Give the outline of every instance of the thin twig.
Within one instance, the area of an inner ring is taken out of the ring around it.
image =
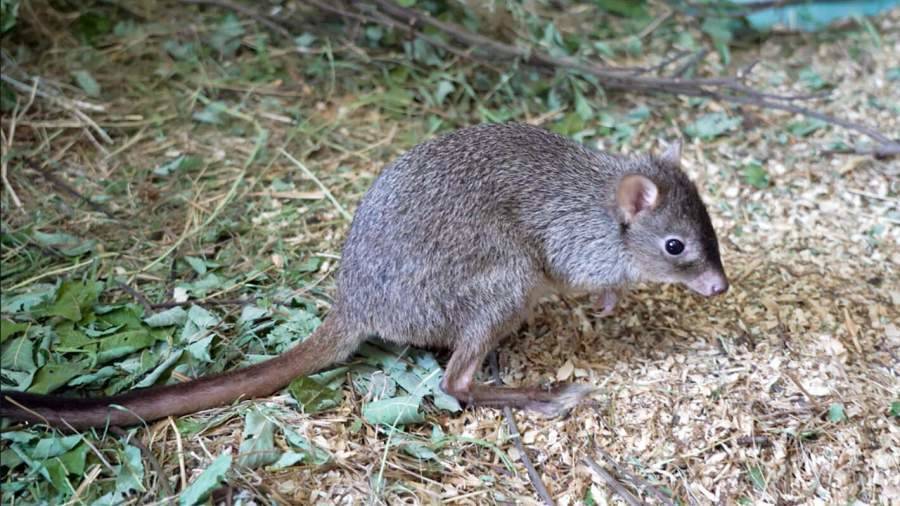
[[[153,309],[152,305],[146,297],[140,292],[127,284],[122,282],[118,282],[117,284],[122,290],[126,292],[134,298],[144,307],[145,311],[149,313]]]
[[[39,78],[34,78],[34,87],[37,87],[35,94],[40,97],[56,102],[67,109],[76,110],[83,109],[98,112],[106,112],[106,107],[79,100],[70,99],[41,90],[39,86]],[[32,93],[32,87],[13,78],[6,74],[0,74],[0,79],[15,88],[24,93]]]
[[[753,435],[751,436],[741,436],[736,439],[736,443],[740,446],[744,446],[766,448],[772,447],[773,443],[769,437],[764,435]]]
[[[632,494],[617,480],[606,470],[589,457],[585,457],[581,460],[606,482],[614,492],[620,496],[625,502],[631,506],[639,506],[643,503]]]
[[[877,159],[886,159],[900,156],[900,144],[891,144],[887,145],[880,145],[873,148],[863,147],[859,147],[847,149],[829,149],[821,151],[822,154],[830,155],[839,154],[845,154],[871,156],[875,157]]]
[[[87,205],[93,210],[101,213],[112,219],[116,219],[114,214],[103,206],[90,200],[52,172],[37,164],[33,164],[28,167],[36,172],[49,182],[56,188],[61,191],[79,199]]]
[[[169,416],[168,419],[170,425],[175,433],[176,441],[176,450],[178,455],[179,467],[180,485],[179,490],[183,490],[187,486],[188,482],[186,474],[186,470],[183,445],[181,435],[173,417]]]
[[[533,465],[521,439],[520,433],[516,424],[514,418],[511,408],[506,406],[503,410],[510,436],[521,457],[530,479],[539,496],[541,497],[545,504],[553,506],[554,502],[550,496],[540,476]],[[502,385],[502,381],[499,375],[499,370],[496,351],[492,351],[489,355],[489,363],[492,377],[497,385]]]
[[[687,74],[703,60],[709,52],[708,48],[703,48],[699,50],[688,60],[680,67],[674,71],[672,75],[673,77],[682,78]]]
[[[284,148],[280,148],[279,152],[287,158],[293,163],[308,177],[314,181],[337,210],[346,220],[350,221],[352,218],[351,214],[340,204],[329,189],[301,162],[288,153]]]
[[[661,503],[667,506],[675,506],[671,498],[663,493],[656,487],[648,482],[638,475],[632,473],[627,469],[619,464],[609,453],[602,449],[595,446],[595,451],[601,455],[605,461],[614,467],[617,472],[630,480],[634,485],[652,493]]]
[[[167,475],[153,453],[150,450],[138,437],[129,438],[129,433],[116,426],[109,426],[108,431],[115,434],[140,450],[144,457],[150,464],[157,476],[157,481],[161,489],[162,495],[167,498],[172,497],[175,495],[168,481]]]
[[[289,41],[293,42],[293,38],[290,32],[282,26],[265,15],[254,9],[228,0],[181,0],[183,3],[197,5],[210,5],[231,10],[249,17],[264,25]]]
[[[34,101],[37,91],[37,83],[35,82],[30,92],[28,101],[21,111],[19,111],[19,102],[17,97],[16,102],[11,118],[8,137],[4,135],[3,140],[7,153],[12,149],[15,136],[16,126],[20,119],[28,112]],[[23,205],[11,184],[8,178],[8,156],[0,157],[0,176],[5,187],[10,194],[13,201],[17,208],[21,209]],[[0,130],[0,135],[4,134],[1,128]]]
[[[51,277],[80,268],[101,259],[119,255],[121,253],[113,252],[109,252],[96,255],[82,262],[77,263],[73,265],[45,272],[41,274],[34,276],[6,289],[11,291],[21,288],[44,278]]]

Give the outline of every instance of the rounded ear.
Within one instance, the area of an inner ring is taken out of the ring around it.
[[[681,140],[677,139],[669,144],[659,158],[659,160],[667,165],[674,167],[681,167],[681,160],[682,144]]]
[[[657,187],[650,179],[644,176],[636,174],[631,174],[624,177],[620,180],[616,194],[617,203],[622,213],[626,223],[631,223],[638,214],[646,210],[652,209],[657,205],[659,194]]]

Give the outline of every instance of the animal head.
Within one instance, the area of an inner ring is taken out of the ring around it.
[[[720,257],[718,241],[706,208],[696,188],[680,168],[681,144],[676,141],[660,156],[649,156],[634,170],[628,171],[619,178],[616,190],[616,202],[623,243],[634,265],[639,266],[642,280],[654,282],[681,283],[703,296],[717,295],[727,291],[729,284]]]

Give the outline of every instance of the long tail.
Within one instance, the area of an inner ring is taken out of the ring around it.
[[[287,385],[295,378],[311,374],[333,363],[344,360],[354,351],[358,343],[353,336],[340,335],[335,331],[335,318],[328,318],[306,340],[276,358],[245,368],[184,383],[134,390],[117,396],[87,399],[29,394],[18,392],[0,392],[0,417],[14,420],[48,424],[62,428],[84,429],[109,425],[123,426],[152,421],[163,417],[183,415],[230,403],[241,398],[252,398],[270,395]]]

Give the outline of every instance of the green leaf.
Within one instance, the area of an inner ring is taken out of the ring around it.
[[[439,444],[445,440],[446,435],[441,427],[437,424],[432,424],[432,433],[430,439],[432,444],[435,445]]]
[[[0,369],[0,375],[7,383],[10,389],[17,391],[25,391],[31,384],[36,371],[21,372],[4,369]]]
[[[190,42],[180,43],[173,39],[169,39],[164,43],[163,47],[168,54],[177,60],[187,60],[195,57],[195,53],[196,53],[194,44]]]
[[[204,499],[221,483],[232,464],[232,457],[229,453],[224,453],[216,458],[209,467],[202,472],[200,476],[183,491],[179,499],[180,506],[192,506],[198,503]]]
[[[42,460],[59,456],[69,451],[82,441],[82,436],[77,434],[67,436],[44,438],[38,441],[33,450],[28,453],[30,458]]]
[[[16,295],[11,295],[4,293],[0,300],[0,311],[13,314],[30,312],[37,307],[47,303],[55,298],[57,291],[57,287],[48,283],[43,285],[36,285],[26,292]]]
[[[892,401],[890,408],[890,416],[899,417],[900,417],[900,401]]]
[[[409,8],[409,7],[413,7],[416,3],[417,0],[396,0],[396,2],[399,6]]]
[[[220,320],[214,315],[200,306],[192,305],[187,312],[187,319],[182,330],[181,336],[181,340],[188,343],[191,343],[202,339],[208,335],[207,329],[218,324]]]
[[[75,490],[67,478],[65,468],[58,459],[45,460],[41,462],[42,469],[40,469],[41,474],[45,477],[56,490],[66,495],[71,494]]]
[[[184,352],[180,349],[169,350],[169,355],[160,363],[146,376],[133,386],[136,388],[144,388],[152,385],[171,367],[180,359]]]
[[[730,53],[729,46],[733,38],[733,32],[736,28],[734,20],[727,18],[707,18],[702,24],[701,29],[710,36],[723,64],[727,66],[730,64]]]
[[[98,315],[98,323],[94,325],[106,328],[92,330],[86,329],[87,334],[93,336],[98,336],[107,335],[118,330],[131,330],[146,329],[142,323],[143,309],[141,306],[134,304],[127,304],[120,306],[99,306],[95,307],[95,311]]]
[[[406,453],[420,460],[437,460],[438,457],[434,450],[423,444],[411,442],[405,442],[401,447]]]
[[[17,96],[11,87],[4,82],[0,82],[0,111],[5,112],[10,112],[15,109]],[[0,24],[2,24],[2,20],[0,20]]]
[[[799,78],[810,90],[817,90],[828,87],[829,83],[822,78],[815,70],[810,67],[808,67],[800,71]]]
[[[186,349],[189,354],[197,360],[204,363],[210,363],[212,360],[209,351],[214,336],[209,335],[188,345]]]
[[[86,385],[90,385],[96,383],[102,383],[108,379],[118,375],[120,371],[116,366],[105,366],[94,372],[79,376],[69,381],[68,385],[72,387]]]
[[[203,159],[199,157],[188,155],[181,155],[155,168],[152,172],[156,175],[164,177],[169,175],[174,172],[195,170],[203,165]],[[218,123],[218,113],[222,111],[217,109],[215,113],[208,113],[213,115],[208,117],[215,120],[207,122]],[[197,115],[204,115],[206,111],[194,115],[197,120]],[[208,116],[201,116],[206,120]]]
[[[736,129],[741,123],[741,119],[736,117],[732,118],[721,112],[703,114],[694,122],[685,128],[685,133],[691,137],[705,139],[711,139],[724,134],[729,131]]]
[[[833,423],[838,423],[842,421],[846,420],[846,416],[845,412],[844,407],[841,403],[833,403],[829,406],[828,415],[828,420]]]
[[[570,136],[575,134],[585,128],[584,120],[576,113],[568,113],[560,120],[550,126],[550,130],[565,136]]]
[[[55,348],[60,350],[77,349],[83,349],[96,345],[96,341],[88,336],[83,332],[75,328],[75,324],[65,319],[54,326],[53,331],[58,337]]]
[[[455,88],[454,84],[450,81],[446,80],[441,80],[438,84],[436,91],[434,93],[435,101],[437,105],[441,105],[449,94],[453,92]]]
[[[888,69],[885,73],[886,78],[890,81],[900,81],[900,66]]]
[[[26,445],[31,445],[32,442],[39,437],[38,435],[33,432],[27,431],[10,431],[6,432],[0,432],[0,440],[15,443],[20,443]]]
[[[423,414],[419,411],[421,399],[411,396],[401,396],[397,397],[371,402],[363,407],[363,416],[369,423],[384,425],[395,426],[421,422],[425,419]]]
[[[575,109],[576,113],[582,120],[587,121],[591,119],[594,114],[593,109],[589,103],[580,92],[575,94]]]
[[[80,443],[71,450],[70,450],[59,457],[60,462],[65,469],[68,475],[76,476],[80,476],[84,473],[86,457],[90,450],[90,447],[84,443]]]
[[[95,45],[101,37],[111,32],[113,26],[110,18],[105,15],[94,12],[86,12],[77,18],[74,24],[74,29],[83,41],[91,45]]]
[[[227,13],[210,38],[209,43],[214,48],[224,57],[229,57],[233,55],[240,45],[240,38],[245,33],[245,29],[239,19],[233,13]]]
[[[143,320],[147,325],[154,328],[171,326],[184,324],[187,320],[189,314],[182,307],[177,306],[167,310],[151,315]]]
[[[143,31],[138,26],[134,20],[130,19],[128,19],[117,22],[113,28],[113,33],[116,37],[124,39],[132,38],[136,38],[143,35]]]
[[[140,451],[136,446],[126,445],[120,453],[121,463],[116,474],[116,492],[123,497],[133,492],[146,492],[144,485],[143,487],[144,471],[143,462]]]
[[[0,356],[0,367],[14,371],[29,372],[34,371],[36,367],[34,360],[33,345],[32,341],[26,336],[22,336],[12,340],[7,344],[2,347],[2,356]]]
[[[305,462],[321,465],[327,462],[331,457],[326,451],[311,443],[305,438],[289,427],[282,427],[284,434],[284,438],[295,448],[300,448],[306,456]]]
[[[196,121],[208,124],[220,124],[222,120],[221,117],[222,113],[228,109],[228,107],[225,103],[218,101],[208,103],[202,112],[195,112],[192,117]]]
[[[310,461],[310,455],[304,452],[299,452],[289,451],[281,454],[279,458],[271,465],[271,469],[278,470],[287,468],[299,463],[305,463]]]
[[[443,371],[431,352],[418,352],[415,357],[415,361],[417,366],[414,370],[415,374],[419,376],[424,381],[428,388],[428,394],[432,396],[435,407],[453,412],[458,412],[462,409],[457,399],[445,392],[440,386],[443,376]]]
[[[602,9],[613,14],[624,17],[635,18],[643,18],[648,17],[648,13],[645,0],[595,0],[595,3]]]
[[[242,440],[236,465],[253,469],[270,464],[278,460],[280,453],[274,446],[274,424],[263,414],[257,409],[252,409],[246,413]]]
[[[72,257],[76,257],[88,252],[93,251],[96,244],[96,240],[84,240],[66,233],[59,232],[55,233],[45,233],[38,231],[33,231],[32,236],[37,243],[46,247],[55,249],[64,255]]]
[[[16,322],[5,318],[0,321],[0,344],[5,343],[8,338],[13,335],[28,329],[28,323]]]
[[[64,385],[71,379],[84,373],[85,369],[81,364],[73,363],[47,363],[35,373],[33,384],[29,387],[28,392],[32,393],[45,394],[51,392]]]
[[[243,324],[253,322],[258,320],[266,316],[269,310],[250,304],[243,306],[238,322]]]
[[[759,189],[764,189],[768,187],[770,183],[770,180],[768,174],[760,163],[754,161],[746,165],[743,170],[743,175],[746,183],[751,185]]]
[[[761,466],[756,465],[752,465],[747,467],[748,476],[755,489],[762,491],[766,489],[766,481],[765,477],[764,472]]]
[[[396,395],[397,382],[388,375],[384,374],[380,371],[376,371],[368,376],[367,398],[377,399],[393,397]]]
[[[308,32],[304,32],[303,34],[294,38],[294,42],[298,47],[303,48],[307,48],[311,46],[316,39],[316,36]]]
[[[827,126],[825,121],[814,118],[793,122],[788,125],[788,130],[793,134],[800,137],[805,137],[818,130]]]
[[[84,70],[79,70],[72,73],[75,80],[79,87],[90,97],[99,97],[101,93],[101,87],[90,73]]]
[[[200,258],[191,256],[185,256],[184,259],[198,275],[202,276],[207,273],[207,268],[206,264],[204,260]]]
[[[302,341],[305,337],[309,335],[321,324],[321,320],[314,314],[302,309],[290,309],[290,316],[288,320],[274,327],[267,336],[267,345],[274,347],[279,352],[296,343]]]
[[[17,0],[2,0],[0,3],[0,33],[4,33],[15,27],[20,2]]]
[[[299,404],[301,409],[304,413],[311,414],[335,407],[339,405],[343,399],[343,393],[339,390],[333,389],[321,384],[310,378],[306,377],[301,377],[292,381],[288,388],[289,391]]]
[[[99,341],[99,348],[97,358],[97,363],[102,364],[128,355],[142,349],[152,346],[156,340],[154,336],[146,329],[137,329],[116,333]]]
[[[585,492],[583,500],[584,506],[596,506],[596,501],[593,496],[592,490],[589,486]]]
[[[13,470],[23,463],[25,462],[12,448],[8,448],[0,452],[0,463],[1,461],[3,466],[10,470]],[[4,489],[0,489],[0,491],[5,491]]]
[[[81,321],[83,317],[91,308],[96,301],[102,289],[102,283],[93,281],[84,282],[72,280],[63,282],[58,291],[56,300],[51,304],[35,308],[35,313],[44,316],[58,316],[74,322]]]

